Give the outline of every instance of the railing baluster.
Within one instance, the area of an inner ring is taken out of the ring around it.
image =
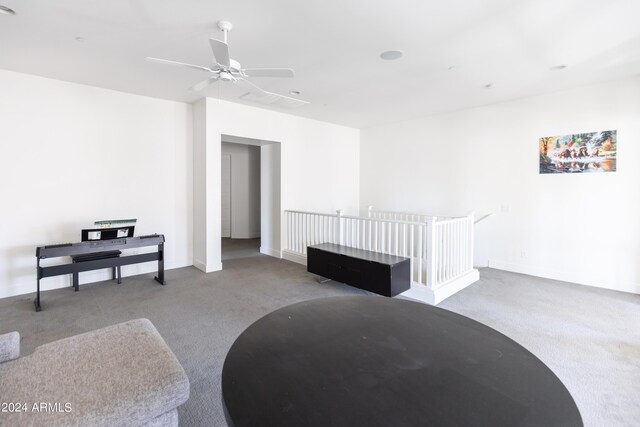
[[[298,226],[298,218],[299,214],[295,213],[294,223],[295,233],[295,238],[294,242],[295,252],[300,252],[299,243],[300,234]]]
[[[424,256],[423,251],[423,245],[422,226],[418,227],[418,264],[417,262],[418,270],[418,283],[422,284],[422,260]]]
[[[291,250],[291,236],[292,234],[290,228],[291,220],[290,222],[291,213],[286,211],[285,210],[286,226],[287,233],[286,244],[286,248],[287,250]]]
[[[302,252],[306,254],[306,248],[308,239],[307,239],[308,219],[308,215],[304,214],[305,215],[302,215],[303,232],[302,245]]]
[[[394,237],[394,241],[395,245],[394,252],[395,255],[399,255],[399,250],[398,252],[399,246],[399,223],[396,222],[395,224],[395,228],[394,232],[395,236]]]
[[[414,240],[415,228],[414,224],[410,224],[410,263],[411,277],[412,283],[415,279],[414,270],[415,263],[414,258]]]
[[[296,212],[295,225],[296,231],[296,235],[295,242],[296,252],[300,253],[301,251],[300,243],[301,233],[300,224],[299,226],[300,218],[300,214]]]
[[[346,216],[340,210],[334,215],[311,212],[291,211],[285,210],[285,226],[286,235],[284,241],[285,250],[302,255],[307,254],[307,246],[327,242],[337,243],[362,249],[403,256],[410,258],[412,281],[420,283],[434,289],[472,269],[474,252],[473,241],[474,222],[473,213],[465,217],[444,217],[439,220],[434,216],[394,212],[385,213],[369,209],[366,217]]]

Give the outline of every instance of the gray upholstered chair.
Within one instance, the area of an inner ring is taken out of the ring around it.
[[[175,356],[149,320],[138,319],[67,338],[40,346],[30,355],[19,357],[19,334],[14,332],[0,336],[0,401],[24,404],[19,412],[1,413],[0,425],[64,426],[69,425],[114,426],[178,426],[177,408],[189,398],[189,380]]]

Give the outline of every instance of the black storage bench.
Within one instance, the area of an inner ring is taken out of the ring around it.
[[[381,295],[391,297],[399,294],[409,289],[411,282],[410,259],[402,257],[363,250],[330,243],[324,243],[307,247],[307,270],[312,273]]]
[[[76,263],[99,260],[111,258],[119,258],[122,252],[118,250],[114,250],[112,251],[106,251],[90,253],[75,255],[71,256],[72,262]],[[112,267],[112,276],[115,281],[116,278],[119,285],[121,282],[121,267],[120,265]],[[79,291],[79,273],[75,271],[72,275],[72,281],[75,291]]]

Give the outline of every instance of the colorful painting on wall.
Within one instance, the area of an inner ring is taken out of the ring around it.
[[[616,171],[617,130],[606,131],[559,136],[543,137],[539,139],[540,174],[567,173],[608,172]]]

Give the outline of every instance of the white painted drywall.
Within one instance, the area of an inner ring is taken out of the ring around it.
[[[256,238],[260,236],[260,147],[251,145],[225,142],[225,136],[223,136],[222,151],[223,156],[230,156],[231,161],[230,170],[231,183],[230,188],[230,199],[231,203],[230,210],[230,237],[236,239]],[[224,210],[222,214],[223,222],[223,238],[224,236]],[[224,209],[224,197],[222,205]]]
[[[280,210],[281,204],[281,143],[273,143],[261,146],[260,160],[261,164],[261,244],[260,251],[270,256],[281,257],[281,250],[272,248],[280,248],[281,225],[280,220],[281,215]]]
[[[206,236],[207,243],[204,251],[200,248],[195,248],[194,258],[201,260],[206,259],[206,265],[196,265],[204,271],[213,271],[221,269],[221,211],[220,180],[221,144],[222,135],[227,135],[279,142],[281,175],[280,207],[271,207],[279,213],[279,230],[274,227],[262,227],[262,252],[279,256],[284,232],[282,212],[287,209],[295,209],[328,212],[343,209],[347,213],[357,213],[359,202],[359,161],[360,131],[355,129],[214,99],[208,98],[197,103],[206,102],[206,129],[196,131],[206,134],[206,142],[197,139],[194,144],[204,145],[194,149],[205,153],[206,170],[199,173],[206,174],[206,206],[195,211],[194,233]],[[265,235],[271,228],[280,235],[268,239],[274,247],[266,247],[264,241]],[[197,188],[202,184],[194,183]]]
[[[587,87],[363,130],[361,145],[361,208],[372,203],[376,208],[446,214],[461,214],[474,210],[479,217],[492,211],[499,214],[477,225],[475,264],[607,288],[640,293],[640,77]],[[538,174],[538,137],[613,129],[618,131],[618,171],[614,173],[543,175]]]
[[[207,222],[206,213],[209,206],[207,200],[208,171],[206,164],[206,160],[208,149],[207,142],[208,136],[207,132],[206,101],[204,98],[192,104],[193,150],[193,157],[192,161],[193,167],[193,241],[193,265],[203,271],[207,272],[207,234],[211,224]],[[221,262],[220,265],[213,267],[210,263],[210,268],[221,269]]]
[[[221,160],[221,234],[223,238],[231,238],[231,162],[231,155],[223,153]]]
[[[120,218],[138,218],[136,234],[164,233],[166,237],[166,269],[192,265],[193,236],[192,223],[192,110],[189,104],[161,100],[0,70],[0,236],[0,297],[34,292],[36,287],[36,266],[35,249],[37,245],[80,241],[80,229],[91,226],[94,220]],[[123,267],[123,276],[154,271],[156,266],[153,262]],[[70,285],[69,277],[63,276],[42,279],[42,290]],[[80,273],[80,283],[109,279],[109,270]]]

